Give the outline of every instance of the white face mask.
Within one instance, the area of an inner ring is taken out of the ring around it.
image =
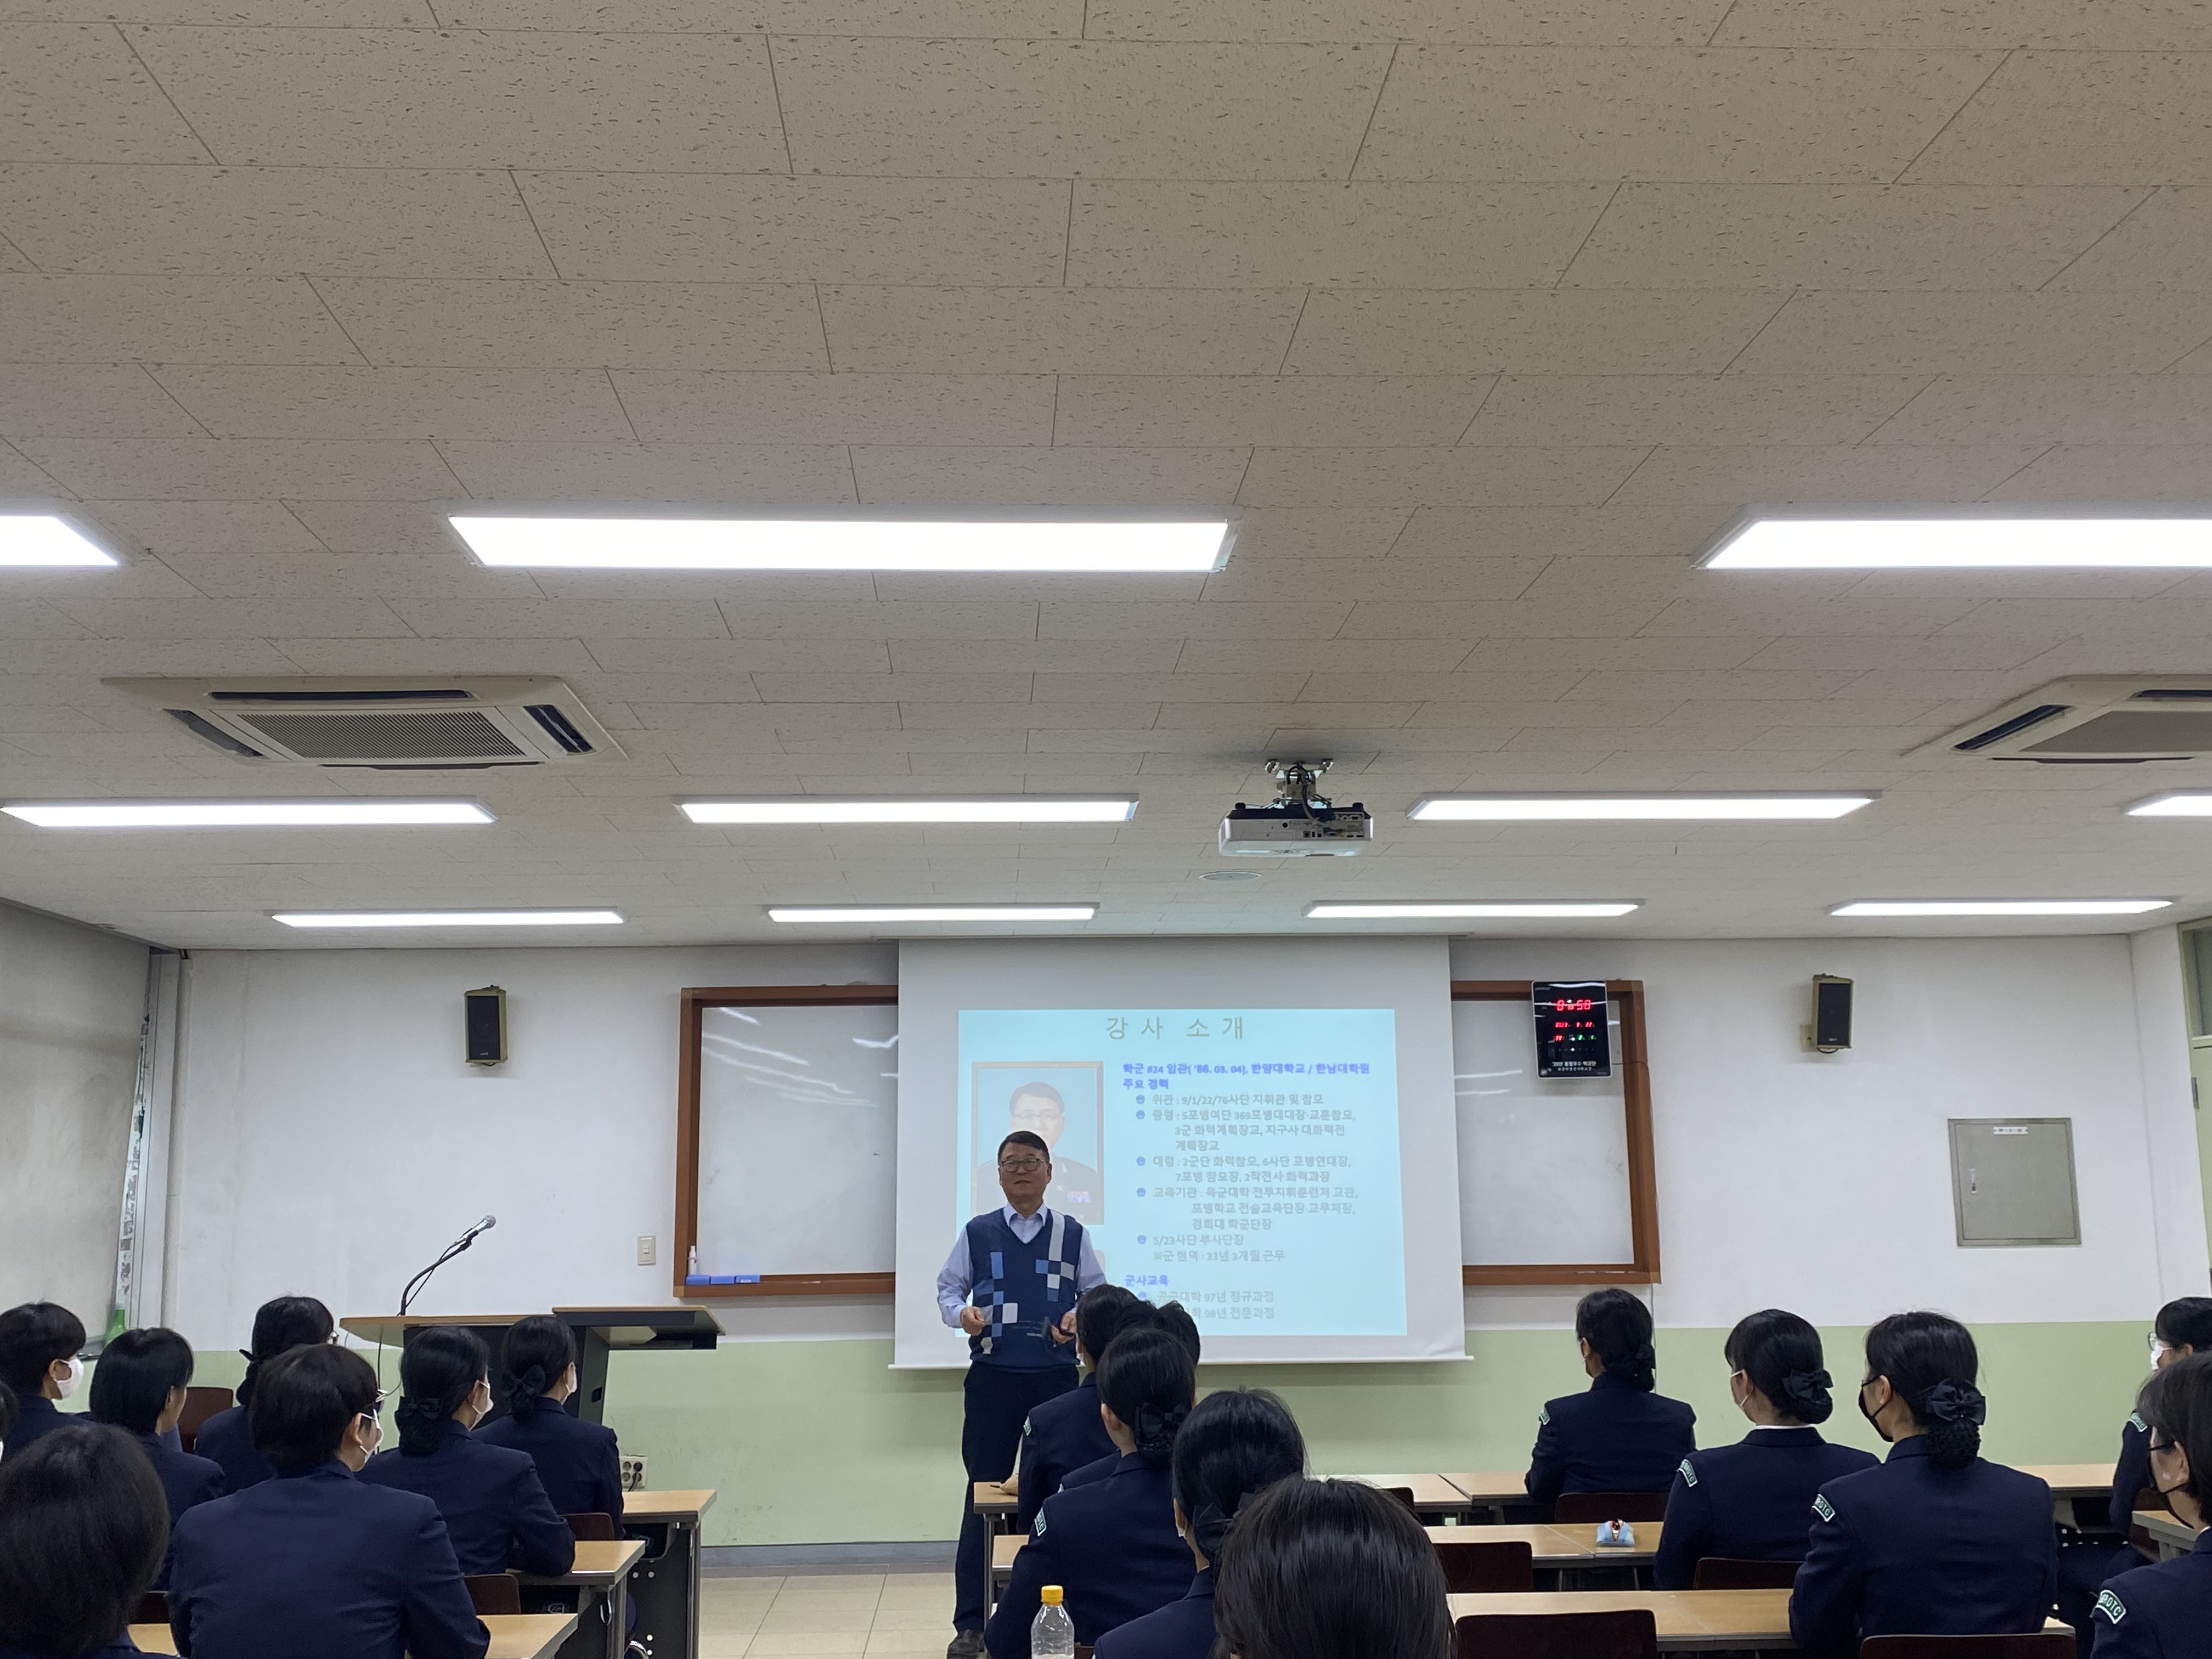
[[[362,1441],[362,1448],[365,1456],[373,1456],[380,1449],[383,1432],[380,1419],[368,1413],[362,1413],[357,1420],[368,1423],[374,1432]]]
[[[58,1396],[64,1399],[70,1397],[79,1386],[83,1377],[85,1368],[81,1358],[71,1356],[68,1361],[68,1375],[56,1382]]]

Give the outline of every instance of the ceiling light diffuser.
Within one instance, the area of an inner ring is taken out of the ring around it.
[[[820,924],[898,922],[1088,921],[1097,914],[1096,903],[1056,904],[1011,904],[769,907],[768,914],[776,923]]]
[[[50,514],[0,513],[0,567],[37,568],[97,568],[118,566],[120,561],[95,544],[82,529],[59,515]]]
[[[1749,514],[1724,531],[1696,562],[1711,569],[2160,568],[2212,567],[2212,516],[2106,516],[1910,514],[1869,515],[1841,509],[1829,514]]]
[[[1307,919],[1359,920],[1481,918],[1501,919],[1557,919],[1619,917],[1641,908],[1638,902],[1318,902],[1310,904],[1303,913]]]
[[[2124,809],[2126,816],[2148,817],[2212,817],[2212,793],[2177,792],[2147,799]]]
[[[1678,794],[1644,796],[1550,795],[1444,795],[1423,798],[1408,811],[1408,818],[1420,822],[1468,822],[1814,820],[1839,818],[1879,799],[1873,792],[1816,795],[1763,794]]]
[[[481,563],[490,567],[690,570],[1024,572],[1090,574],[1207,573],[1224,566],[1233,541],[1234,517],[1218,513],[1158,518],[957,518],[850,516],[665,517],[520,516],[454,512],[448,521]]]
[[[0,812],[40,827],[53,829],[146,829],[422,826],[490,823],[494,816],[480,804],[468,800],[396,800],[380,798],[290,801],[270,800],[20,802],[0,806]]]
[[[973,799],[848,799],[784,797],[678,801],[679,807],[694,823],[750,825],[1005,823],[1101,823],[1126,822],[1134,816],[1138,803],[1134,797],[1039,797]]]
[[[510,910],[331,913],[274,913],[271,919],[294,928],[402,928],[544,927],[621,925],[624,920],[620,913],[611,909],[514,909]]]
[[[2169,907],[2171,901],[2154,899],[2069,899],[2066,900],[1993,900],[1859,901],[1832,908],[1829,913],[1833,917],[2053,916],[2135,915]]]

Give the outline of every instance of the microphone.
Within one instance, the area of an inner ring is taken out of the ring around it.
[[[442,1251],[434,1261],[413,1278],[404,1291],[399,1304],[399,1315],[404,1318],[408,1312],[411,1302],[434,1273],[447,1261],[470,1248],[479,1236],[496,1226],[496,1215],[487,1213]]]
[[[471,1242],[483,1232],[492,1230],[496,1224],[496,1216],[488,1213],[471,1227],[463,1237],[464,1242]]]

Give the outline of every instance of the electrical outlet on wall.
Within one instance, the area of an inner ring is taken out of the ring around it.
[[[638,1235],[636,1238],[636,1263],[641,1266],[652,1266],[657,1262],[657,1235]]]

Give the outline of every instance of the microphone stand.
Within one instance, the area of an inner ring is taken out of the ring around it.
[[[447,1247],[434,1261],[415,1276],[403,1291],[398,1308],[399,1316],[404,1318],[408,1312],[410,1304],[436,1271],[448,1261],[471,1247],[482,1229],[472,1228],[460,1238]]]

